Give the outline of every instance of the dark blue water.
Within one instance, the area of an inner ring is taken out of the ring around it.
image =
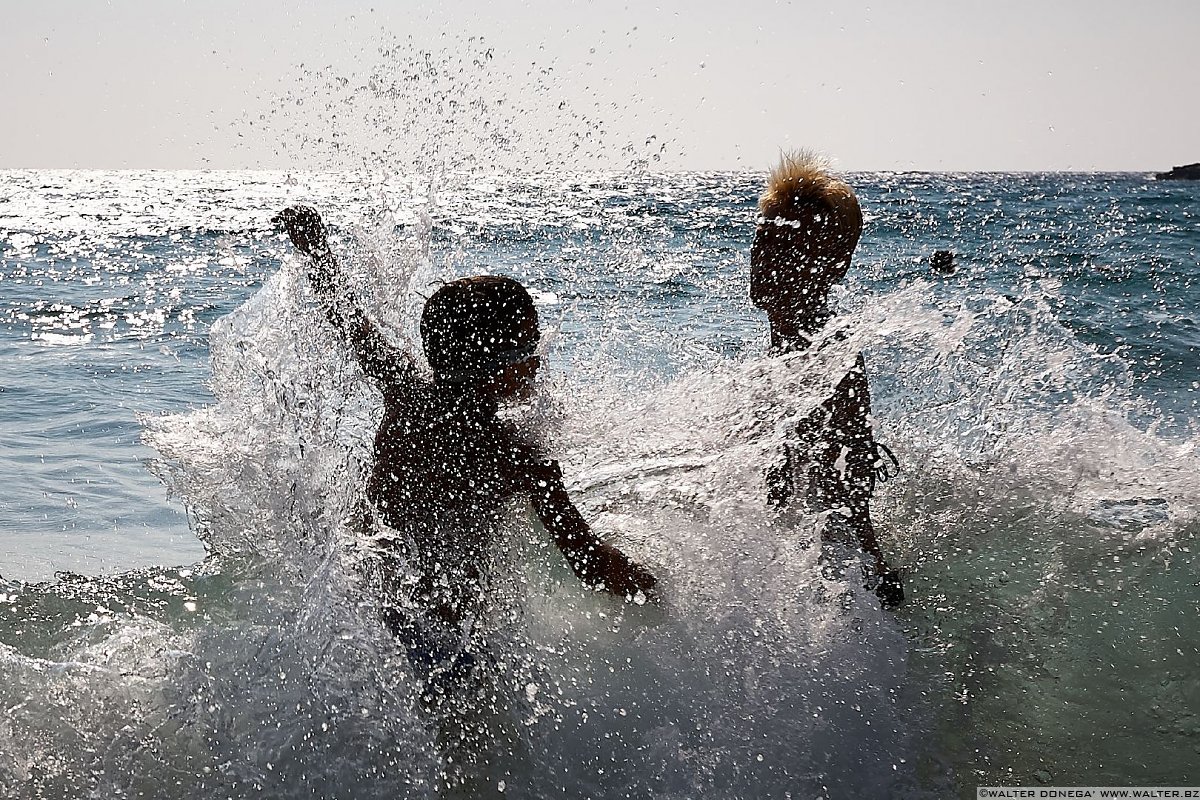
[[[545,175],[529,180],[463,175],[437,181],[433,206],[420,180],[379,186],[369,176],[260,173],[0,172],[0,483],[0,660],[5,706],[25,709],[0,726],[0,784],[10,796],[249,796],[428,794],[432,743],[409,712],[383,713],[395,682],[367,623],[314,614],[308,651],[277,631],[345,593],[319,547],[282,529],[314,526],[354,476],[287,443],[344,440],[350,453],[370,434],[371,396],[363,393],[334,415],[336,387],[355,380],[322,372],[290,401],[286,365],[335,363],[301,289],[277,286],[242,308],[292,256],[267,219],[288,202],[314,202],[332,221],[356,286],[401,341],[412,337],[412,312],[441,279],[485,270],[514,275],[534,289],[544,322],[558,326],[547,389],[568,416],[565,459],[583,476],[598,464],[671,453],[700,413],[686,399],[712,393],[713,425],[735,424],[742,395],[715,377],[763,356],[766,325],[746,297],[748,252],[761,175],[744,173]],[[764,796],[831,786],[831,796],[973,796],[974,785],[1031,784],[1048,773],[1056,785],[1186,784],[1200,780],[1200,634],[1196,633],[1197,435],[1200,372],[1199,187],[1127,174],[850,174],[868,222],[852,269],[836,299],[867,357],[879,431],[905,466],[873,506],[889,558],[909,570],[910,601],[897,615],[839,620],[779,594],[789,579],[804,586],[803,555],[791,579],[736,578],[738,555],[708,542],[777,540],[748,517],[684,539],[662,494],[628,485],[630,530],[679,588],[672,623],[628,619],[627,636],[590,630],[596,608],[548,590],[555,603],[528,613],[528,642],[572,641],[562,663],[540,651],[539,669],[587,673],[591,688],[528,713],[526,683],[514,690],[538,751],[506,763],[505,792],[541,796],[585,786],[597,796]],[[621,456],[632,408],[673,431]],[[590,673],[594,662],[639,664],[637,648],[656,657],[626,681]],[[592,512],[623,520],[604,488],[581,490]],[[567,734],[545,727],[577,705],[594,711]],[[170,420],[162,454],[141,441],[152,420]],[[953,274],[932,272],[928,256],[942,248],[956,253]],[[690,580],[711,576],[708,627]],[[667,722],[647,724],[600,713],[624,707]],[[242,307],[217,338],[224,354],[213,364],[212,325]],[[337,721],[342,737],[309,747],[321,725]],[[777,627],[761,641],[748,634],[769,617]],[[847,710],[881,696],[872,715]],[[345,705],[383,703],[356,717]],[[653,539],[682,543],[659,556]]]

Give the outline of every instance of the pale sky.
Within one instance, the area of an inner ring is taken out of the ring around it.
[[[653,166],[669,169],[765,168],[782,148],[806,146],[825,151],[845,170],[1156,170],[1200,160],[1200,45],[1200,2],[1189,0],[1028,1],[918,0],[879,2],[576,2],[545,0],[506,3],[262,0],[0,0],[0,168],[332,168],[377,160],[396,170],[431,156],[445,163],[562,164],[620,167],[654,152]],[[418,52],[430,51],[430,71],[413,84],[396,80],[424,58]],[[330,155],[329,141],[338,141],[342,160]]]

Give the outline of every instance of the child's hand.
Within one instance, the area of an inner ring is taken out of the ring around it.
[[[902,573],[897,569],[892,568],[881,562],[877,568],[878,580],[873,589],[884,609],[897,609],[904,601],[905,597],[902,580]]]
[[[271,219],[273,223],[283,226],[295,247],[303,254],[312,257],[326,256],[330,251],[326,228],[317,211],[309,206],[297,205],[286,209]]]
[[[595,586],[602,586],[605,591],[635,602],[659,599],[656,589],[657,580],[653,574],[644,567],[631,560],[623,553],[608,543],[600,542],[586,557],[586,581]]]

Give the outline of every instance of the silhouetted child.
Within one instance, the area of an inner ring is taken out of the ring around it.
[[[771,173],[759,204],[760,216],[751,251],[750,292],[753,303],[769,315],[772,353],[781,354],[806,349],[832,316],[827,302],[831,287],[845,276],[862,231],[862,214],[855,194],[847,184],[829,175],[819,159],[807,153],[787,154]],[[899,573],[889,568],[881,553],[870,518],[869,505],[877,480],[886,480],[895,461],[888,449],[874,442],[870,418],[870,393],[862,354],[825,401],[797,426],[794,441],[784,448],[783,462],[768,470],[768,502],[781,507],[800,499],[810,510],[830,512],[826,536],[835,538],[838,526],[849,527],[863,551],[874,559],[874,573],[868,581],[886,606],[896,606],[904,599]],[[794,498],[798,484],[807,484],[804,498]]]
[[[298,205],[277,215],[298,250],[311,258],[310,283],[330,323],[345,337],[362,369],[383,393],[384,409],[374,445],[374,465],[365,491],[374,517],[394,534],[381,540],[396,570],[391,579],[400,582],[406,565],[408,603],[384,611],[385,621],[408,648],[409,661],[433,674],[462,673],[475,661],[464,645],[472,622],[481,611],[491,579],[490,555],[506,499],[526,497],[575,574],[583,583],[637,601],[653,594],[656,578],[592,532],[566,493],[558,463],[546,459],[535,444],[497,414],[501,404],[529,400],[540,364],[538,315],[530,294],[514,279],[491,276],[465,278],[443,285],[427,300],[420,322],[421,341],[433,376],[425,378],[403,350],[391,344],[374,322],[350,299],[320,216],[312,209]]]

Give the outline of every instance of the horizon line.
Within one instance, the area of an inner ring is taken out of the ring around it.
[[[13,172],[183,172],[218,173],[233,172],[345,174],[373,171],[384,168],[360,167],[352,168],[234,167],[14,167],[0,166],[0,173]],[[850,174],[875,173],[908,174],[1144,174],[1154,175],[1189,165],[1184,164],[1155,169],[1053,168],[1027,169],[968,168],[959,169],[895,168],[853,168],[832,170],[837,173]],[[456,174],[483,174],[525,175],[555,172],[559,173],[668,174],[696,173],[759,174],[769,172],[769,168],[643,168],[627,167],[598,167],[583,169],[496,169],[482,170],[460,169],[447,171]],[[425,174],[415,170],[401,174],[414,175]]]

